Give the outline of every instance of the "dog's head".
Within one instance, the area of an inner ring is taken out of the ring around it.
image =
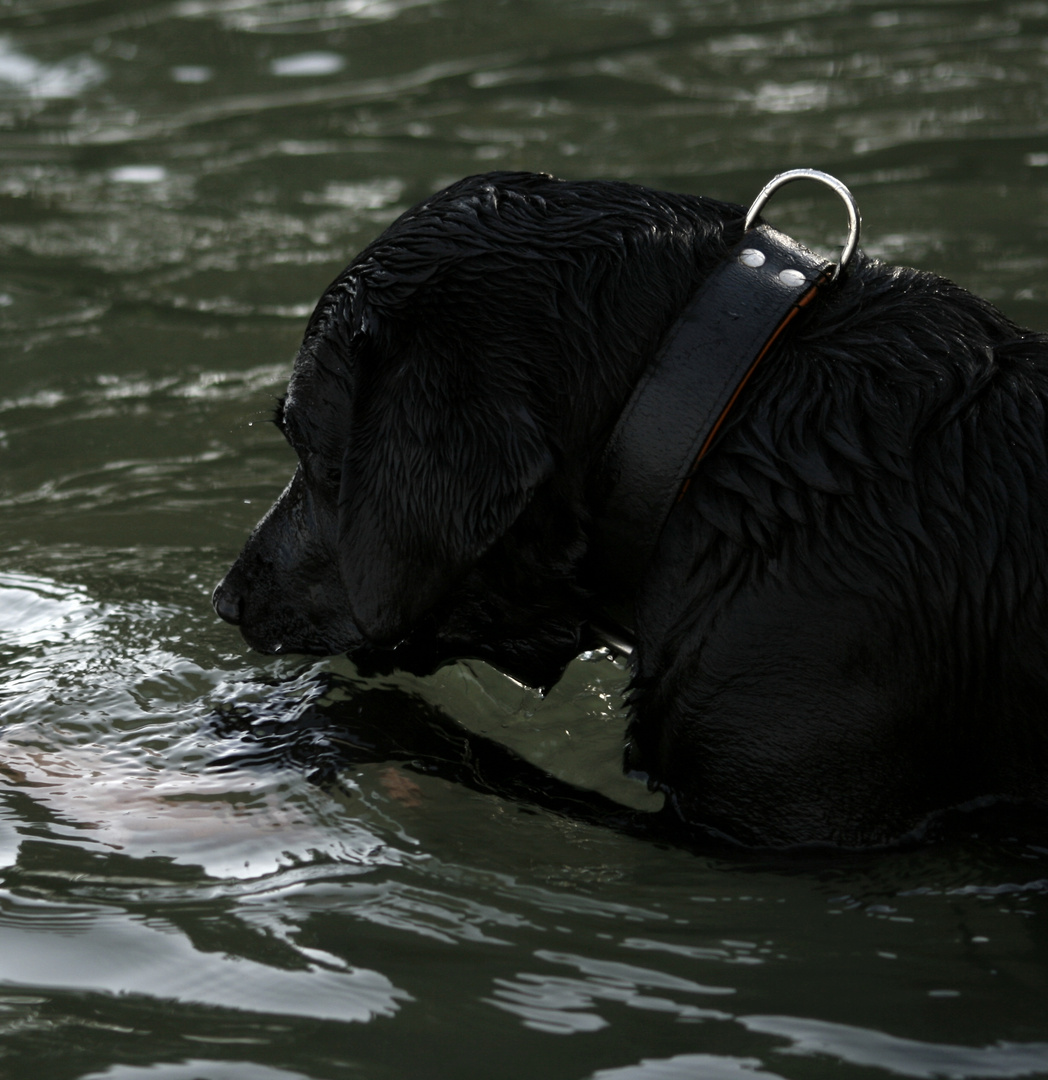
[[[547,686],[584,644],[587,595],[578,578],[587,550],[587,483],[606,437],[633,383],[689,295],[734,239],[738,207],[613,183],[569,183],[531,174],[496,174],[466,179],[407,212],[355,260],[324,294],[310,321],[276,421],[300,460],[290,484],[254,532],[213,598],[216,610],[262,652],[358,653],[395,648],[400,666],[423,667],[466,655],[488,659],[529,682]]]

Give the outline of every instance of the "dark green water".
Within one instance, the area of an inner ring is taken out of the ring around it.
[[[349,663],[260,659],[212,615],[208,593],[293,466],[268,417],[313,300],[355,251],[413,201],[458,176],[495,167],[541,168],[567,177],[613,176],[747,202],[772,173],[804,164],[832,170],[852,186],[864,209],[867,251],[950,275],[1034,328],[1048,328],[1048,5],[1038,2],[862,2],[858,0],[172,0],[3,0],[0,18],[0,1076],[142,1080],[443,1077],[572,1080],[1048,1076],[1048,849],[966,840],[919,852],[781,865],[670,852],[375,764],[318,787],[297,765],[212,768],[236,743],[216,718],[235,706],[290,721],[328,670],[353,678]],[[579,664],[545,703],[479,665],[383,684],[393,704],[410,692],[569,776],[638,803],[647,797],[617,776],[622,670],[600,656]],[[836,244],[844,218],[832,199],[791,187],[768,215],[809,243]]]

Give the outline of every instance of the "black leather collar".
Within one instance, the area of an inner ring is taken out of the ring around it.
[[[684,494],[699,463],[713,445],[721,425],[754,370],[795,318],[839,272],[856,247],[859,224],[854,201],[839,180],[808,170],[799,170],[776,177],[761,193],[747,217],[747,232],[725,261],[709,277],[682,313],[635,389],[607,443],[596,483],[598,509],[592,532],[595,580],[600,583],[596,600],[599,612],[591,625],[602,642],[623,653],[632,649],[633,603],[669,515]],[[790,238],[764,224],[750,227],[767,196],[781,184],[806,177],[830,184],[848,202],[852,231],[839,268]]]

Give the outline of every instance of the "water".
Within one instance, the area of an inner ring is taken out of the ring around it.
[[[808,164],[840,174],[861,200],[869,252],[950,275],[1028,325],[1047,329],[1048,5],[1037,2],[864,3],[859,0],[443,0],[6,0],[0,7],[0,940],[0,1076],[147,1080],[434,1077],[582,1079],[1048,1076],[1048,848],[965,836],[928,850],[816,861],[693,855],[568,822],[381,761],[338,767],[337,740],[301,724],[318,709],[440,710],[566,776],[641,807],[649,797],[618,775],[623,670],[601,655],[577,663],[546,702],[480,665],[460,665],[429,679],[361,680],[346,660],[261,659],[211,613],[208,593],[291,471],[290,455],[267,420],[313,300],[355,251],[409,204],[453,178],[493,167],[544,169],[567,177],[613,176],[747,202],[773,172]],[[777,196],[770,218],[812,244],[839,244],[844,216],[831,197],[797,186]],[[252,717],[272,735],[265,747],[244,740]]]

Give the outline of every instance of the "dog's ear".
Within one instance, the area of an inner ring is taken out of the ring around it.
[[[339,511],[339,559],[354,621],[372,644],[396,644],[514,523],[528,503],[534,490],[553,473],[553,455],[519,389],[500,384],[498,379],[460,375],[456,379],[431,356],[400,357],[395,371],[387,370],[382,389],[357,403],[350,439],[343,459]]]

